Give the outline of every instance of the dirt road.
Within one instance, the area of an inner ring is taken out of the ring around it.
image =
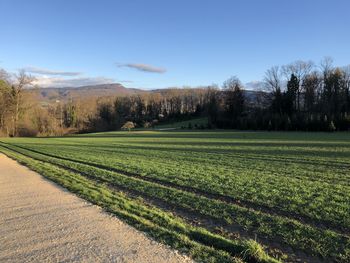
[[[5,156],[0,153],[0,262],[158,262],[192,262],[188,258],[148,238],[142,233],[129,226],[118,219],[107,214],[97,207],[83,200],[68,192],[39,175]]]

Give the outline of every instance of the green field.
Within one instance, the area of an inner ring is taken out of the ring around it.
[[[97,204],[154,238],[192,256],[195,260],[203,262],[294,262],[298,260],[308,262],[350,262],[350,133],[293,133],[261,132],[135,131],[88,134],[59,138],[16,138],[0,139],[0,151],[92,202]]]
[[[184,129],[188,129],[190,125],[193,129],[197,129],[203,127],[207,127],[208,123],[208,118],[204,117],[205,118],[196,118],[184,121],[178,122],[180,121],[165,123],[160,123],[156,125],[155,125],[154,129],[156,130],[167,129],[179,129],[183,128]]]

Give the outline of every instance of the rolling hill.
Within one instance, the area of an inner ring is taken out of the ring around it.
[[[108,97],[139,94],[152,93],[159,93],[165,95],[169,92],[177,88],[167,88],[161,89],[147,90],[132,88],[125,88],[122,84],[118,83],[112,83],[110,84],[105,84],[85,86],[75,87],[69,87],[57,88],[55,87],[31,89],[27,91],[33,94],[34,93],[37,100],[46,103],[50,103],[58,101],[66,102],[70,99],[82,99],[89,98]],[[257,95],[257,91],[249,90],[244,90],[247,101],[254,101]],[[195,89],[203,89],[201,88],[192,88]]]
[[[105,84],[88,86],[75,87],[55,88],[41,88],[30,91],[35,92],[37,95],[38,100],[46,102],[62,101],[66,101],[70,99],[74,99],[78,98],[82,99],[90,97],[104,97],[122,95],[130,95],[139,93],[143,93],[148,92],[144,90],[131,88],[127,88],[122,85],[118,83],[113,83],[109,84]]]

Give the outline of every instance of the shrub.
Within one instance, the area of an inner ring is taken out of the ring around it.
[[[337,129],[336,128],[333,121],[331,121],[328,127],[328,131],[333,132]]]
[[[121,129],[126,130],[127,129],[129,131],[134,128],[135,128],[135,124],[133,122],[129,121],[125,123],[121,128]]]

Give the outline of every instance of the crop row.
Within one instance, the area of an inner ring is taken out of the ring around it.
[[[117,191],[113,191],[104,185],[93,181],[79,174],[44,161],[21,154],[17,150],[13,151],[6,147],[0,147],[0,151],[24,164],[33,170],[45,176],[87,200],[103,207],[107,210],[138,229],[146,232],[151,236],[159,241],[170,245],[174,248],[178,249],[187,253],[195,259],[201,262],[210,262],[237,263],[248,262],[277,263],[279,261],[267,255],[259,244],[253,240],[230,240],[218,235],[208,232],[206,229],[189,225],[179,218],[171,214],[145,204],[141,201],[128,198],[122,193]]]
[[[227,223],[233,223],[238,225],[245,230],[254,232],[264,237],[268,237],[275,240],[280,240],[295,248],[299,249],[328,258],[332,258],[342,262],[349,260],[349,252],[350,242],[348,237],[329,230],[324,230],[283,217],[261,212],[197,195],[192,193],[160,185],[114,172],[99,168],[89,165],[61,159],[38,153],[11,145],[7,145],[11,148],[21,153],[32,157],[39,160],[62,166],[109,183],[139,192],[146,196],[162,199],[168,203],[216,219],[219,225],[222,218],[226,219]]]
[[[99,147],[85,147],[83,151],[79,146],[69,147],[57,144],[54,148],[50,147],[25,145],[26,148],[59,157],[65,157],[77,161],[81,161],[134,173],[138,173],[146,178],[154,178],[166,182],[170,182],[184,187],[189,186],[199,190],[230,197],[240,202],[250,203],[257,206],[269,207],[275,211],[280,211],[311,220],[318,224],[323,224],[335,229],[341,229],[343,233],[348,233],[350,222],[350,196],[344,193],[350,192],[350,187],[336,183],[332,184],[316,181],[301,180],[291,176],[273,173],[268,168],[264,171],[256,171],[253,167],[257,162],[236,161],[231,159],[231,163],[236,163],[235,167],[216,166],[209,161],[208,166],[203,162],[196,162],[191,159],[187,160],[181,159],[172,159],[173,155],[162,152],[157,155],[144,151],[142,155],[138,155],[137,149],[131,152],[115,147],[115,151],[105,151]],[[296,167],[295,171],[296,175],[300,168]]]

